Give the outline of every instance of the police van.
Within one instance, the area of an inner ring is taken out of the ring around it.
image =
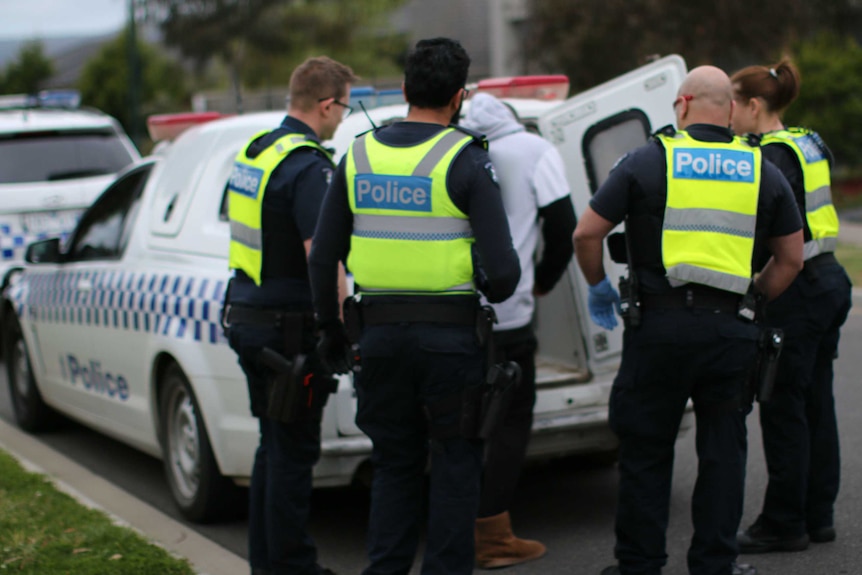
[[[97,110],[79,108],[80,96],[76,91],[42,91],[37,95],[0,95],[0,195],[3,199],[0,205],[0,273],[5,274],[10,267],[22,262],[25,249],[30,242],[56,235],[67,236],[72,230],[81,214],[116,176],[119,171],[140,158],[137,150],[115,119]]]
[[[253,134],[279,125],[283,111],[222,118],[217,114],[153,118],[153,129],[181,133],[173,142],[122,172],[82,217],[67,240],[44,239],[28,246],[24,268],[7,275],[1,316],[9,384],[17,424],[33,433],[51,426],[60,413],[162,459],[174,499],[184,515],[195,522],[217,518],[235,485],[247,483],[258,438],[258,423],[250,416],[245,379],[220,327],[220,313],[228,277],[227,183],[235,155]],[[546,85],[533,78],[498,79],[475,86],[504,97],[528,126],[558,146],[564,159],[576,212],[581,214],[616,160],[627,151],[646,142],[651,131],[674,121],[671,104],[687,69],[681,57],[671,55],[565,101],[553,98],[559,78]],[[533,460],[582,453],[613,453],[618,443],[607,424],[609,391],[621,357],[621,329],[608,332],[591,323],[587,310],[587,287],[574,262],[554,290],[538,300],[535,322],[539,341],[537,402],[529,455]],[[322,423],[322,457],[314,472],[315,486],[341,486],[368,477],[371,442],[355,425],[356,399],[350,379],[345,375],[327,404]],[[357,133],[405,117],[406,104],[381,106],[345,119],[331,142],[339,158]],[[604,263],[610,277],[623,275],[624,269],[608,260]]]

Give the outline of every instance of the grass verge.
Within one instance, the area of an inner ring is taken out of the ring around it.
[[[845,269],[854,287],[858,286],[862,287],[862,247],[854,245],[839,242],[835,252],[835,256]]]
[[[0,574],[43,575],[193,575],[194,571],[186,560],[176,558],[164,549],[153,544],[131,529],[115,525],[103,512],[84,506],[68,495],[56,489],[52,483],[42,475],[27,472],[7,453],[0,451]]]

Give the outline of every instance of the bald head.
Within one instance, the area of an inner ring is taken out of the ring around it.
[[[733,94],[731,81],[724,71],[714,66],[700,66],[690,71],[684,80],[678,92],[678,97],[692,96],[676,107],[678,128],[683,129],[690,124],[699,123],[705,123],[723,126],[729,126]]]

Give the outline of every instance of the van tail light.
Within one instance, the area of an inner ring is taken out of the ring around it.
[[[569,80],[567,76],[560,74],[555,75],[534,75],[507,77],[492,78],[481,80],[476,84],[476,92],[484,92],[502,98],[527,98],[543,100],[563,100],[568,96],[569,86]]]

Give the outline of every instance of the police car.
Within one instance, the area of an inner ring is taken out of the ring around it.
[[[72,91],[45,91],[37,95],[16,95],[0,96],[0,195],[4,199],[0,208],[0,273],[21,262],[26,247],[30,242],[56,235],[65,236],[72,230],[81,214],[115,177],[120,170],[139,159],[138,152],[115,119],[99,111],[79,108],[79,93]]]
[[[191,520],[204,521],[217,517],[234,485],[247,483],[258,438],[258,423],[250,416],[245,379],[220,328],[220,312],[229,274],[227,267],[229,232],[226,204],[227,183],[235,154],[253,134],[280,124],[283,111],[216,119],[191,115],[155,118],[153,128],[178,132],[191,123],[207,121],[186,131],[154,155],[125,170],[86,212],[66,242],[53,238],[29,245],[24,269],[9,274],[1,313],[10,389],[16,421],[26,430],[37,431],[53,424],[59,412],[164,460],[167,479],[179,509]],[[576,213],[581,213],[615,161],[628,150],[645,142],[653,129],[674,121],[670,104],[685,73],[685,62],[673,55],[565,101],[543,98],[547,86],[525,78],[497,80],[475,86],[506,97],[525,123],[558,145],[566,163]],[[585,282],[573,263],[554,291],[538,301],[536,322],[539,341],[537,402],[529,456],[538,459],[572,454],[614,452],[618,442],[607,426],[609,392],[621,355],[621,328],[607,333],[588,319]],[[322,423],[322,458],[314,470],[315,486],[340,486],[368,476],[371,442],[355,425],[356,399],[349,377],[344,376],[327,406]],[[379,107],[345,119],[331,143],[339,158],[357,133],[406,116],[406,104]],[[625,273],[618,265],[605,261],[610,277]]]

